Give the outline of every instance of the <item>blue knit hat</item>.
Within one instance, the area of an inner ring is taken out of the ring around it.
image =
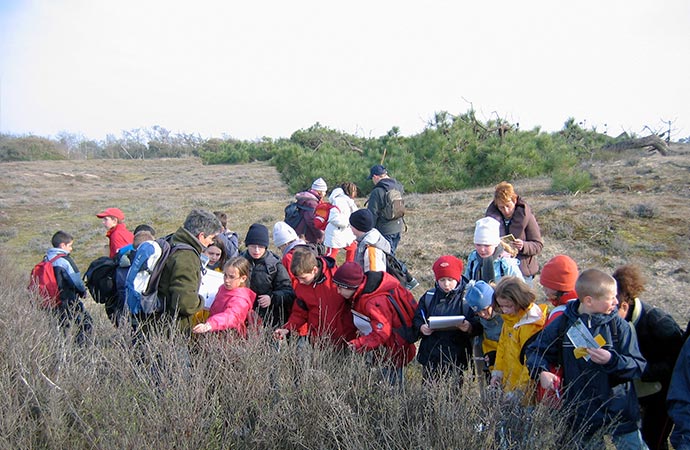
[[[470,280],[466,289],[465,299],[474,312],[478,312],[490,306],[493,298],[494,290],[489,284],[481,280],[480,281]]]

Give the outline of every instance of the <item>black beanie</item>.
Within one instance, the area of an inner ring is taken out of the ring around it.
[[[351,214],[349,219],[350,225],[360,231],[365,233],[369,231],[374,228],[374,217],[371,211],[367,208],[363,208],[358,210]]]
[[[259,245],[268,248],[269,244],[269,232],[266,226],[258,223],[255,223],[250,226],[245,239],[245,245]]]

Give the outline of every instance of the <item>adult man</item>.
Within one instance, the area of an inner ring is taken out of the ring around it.
[[[200,255],[204,248],[211,244],[218,233],[223,229],[218,217],[207,211],[194,209],[188,215],[183,225],[173,234],[171,245],[174,246],[182,244],[188,246],[175,252],[168,258],[162,271],[158,289],[159,296],[164,300],[165,308],[162,314],[163,317],[175,317],[181,331],[190,332],[192,325],[192,316],[203,306],[203,301],[198,293],[201,276],[201,266]]]
[[[389,191],[398,191],[400,195],[404,194],[404,189],[402,185],[394,179],[389,177],[387,170],[383,165],[373,165],[370,170],[370,174],[368,178],[374,183],[374,187],[367,201],[367,207],[373,214],[376,219],[375,227],[391,245],[391,254],[395,255],[396,249],[401,237],[401,233],[403,228],[403,218],[399,209],[403,208],[401,198],[398,205],[391,204]]]

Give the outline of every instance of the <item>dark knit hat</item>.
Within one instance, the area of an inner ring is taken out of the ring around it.
[[[463,262],[455,256],[449,255],[444,255],[437,259],[432,268],[435,276],[435,280],[437,281],[442,278],[447,277],[459,281],[462,275],[463,267]]]
[[[245,245],[259,245],[268,248],[269,244],[269,232],[266,226],[258,223],[255,223],[250,226],[245,238]]]
[[[339,286],[352,289],[356,289],[365,279],[362,267],[358,263],[352,262],[346,262],[339,268],[337,270],[333,276],[333,282]]]
[[[563,292],[569,292],[573,291],[579,274],[576,262],[571,258],[565,255],[557,255],[551,259],[543,266],[540,277],[540,283],[544,286],[551,289]]]
[[[369,209],[365,208],[356,211],[350,215],[349,220],[351,226],[362,232],[368,232],[374,228],[375,222],[373,214]]]

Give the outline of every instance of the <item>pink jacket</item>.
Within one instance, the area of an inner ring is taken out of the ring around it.
[[[247,337],[247,332],[246,321],[248,314],[252,307],[256,298],[256,294],[251,289],[244,287],[239,287],[234,289],[228,290],[225,286],[221,286],[218,291],[209,311],[210,315],[206,323],[211,325],[211,331],[221,331],[235,328],[240,336]]]

